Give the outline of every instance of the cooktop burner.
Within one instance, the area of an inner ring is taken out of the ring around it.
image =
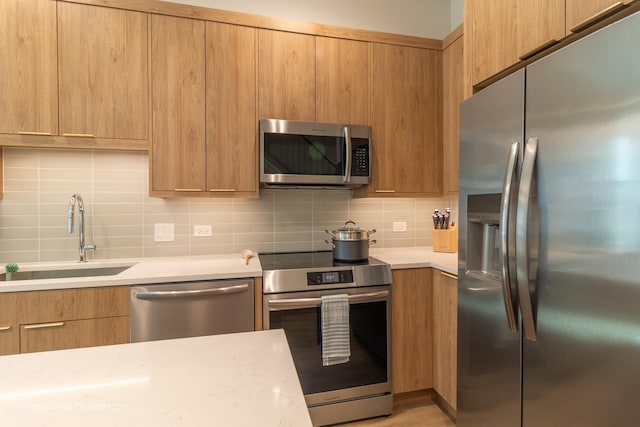
[[[277,253],[260,253],[259,256],[261,265],[263,270],[278,270],[301,269],[311,269],[331,267],[349,267],[359,265],[380,265],[385,263],[375,258],[371,257],[365,260],[349,262],[334,260],[332,251],[315,251],[313,252],[299,252]]]

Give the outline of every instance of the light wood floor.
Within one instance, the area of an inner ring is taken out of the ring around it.
[[[433,402],[431,395],[419,394],[413,394],[401,397],[394,402],[394,413],[388,417],[380,417],[349,423],[338,424],[334,427],[455,427],[455,424],[439,406]]]

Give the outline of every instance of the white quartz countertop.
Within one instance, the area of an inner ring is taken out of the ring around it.
[[[258,277],[262,276],[262,268],[257,256],[250,258],[247,266],[243,257],[239,254],[235,254],[136,259],[93,260],[85,263],[71,262],[36,263],[20,263],[20,271],[95,268],[117,266],[132,266],[119,274],[107,276],[62,278],[50,279],[4,281],[0,282],[0,292],[7,292],[58,289],[126,285],[188,281],[213,280]]]
[[[312,425],[284,332],[280,330],[264,331],[159,341],[6,356],[0,356],[0,425],[33,427],[166,426],[303,427]]]
[[[432,247],[405,247],[401,248],[370,248],[370,255],[390,264],[392,269],[401,269],[431,267],[444,271],[454,275],[458,275],[458,253],[450,253],[434,252]]]
[[[262,276],[262,269],[258,256],[250,258],[247,266],[240,253],[234,254],[134,259],[93,260],[85,263],[71,262],[36,263],[21,263],[19,271],[94,268],[117,266],[132,266],[117,275],[90,277],[79,277],[48,279],[4,281],[0,282],[0,292],[8,292],[127,285],[191,281],[232,279]],[[457,275],[457,253],[443,253],[433,252],[432,247],[405,247],[403,248],[370,248],[370,255],[390,264],[392,269],[431,267]]]

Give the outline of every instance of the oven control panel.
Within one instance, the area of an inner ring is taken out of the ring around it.
[[[307,282],[308,286],[319,285],[349,283],[353,282],[353,270],[345,270],[343,271],[333,271],[311,272],[307,272]]]

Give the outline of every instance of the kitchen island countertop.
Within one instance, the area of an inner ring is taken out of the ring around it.
[[[299,427],[312,425],[284,332],[280,330],[265,331],[189,338],[6,356],[0,357],[0,418],[2,425],[27,427],[120,426],[258,426]]]

